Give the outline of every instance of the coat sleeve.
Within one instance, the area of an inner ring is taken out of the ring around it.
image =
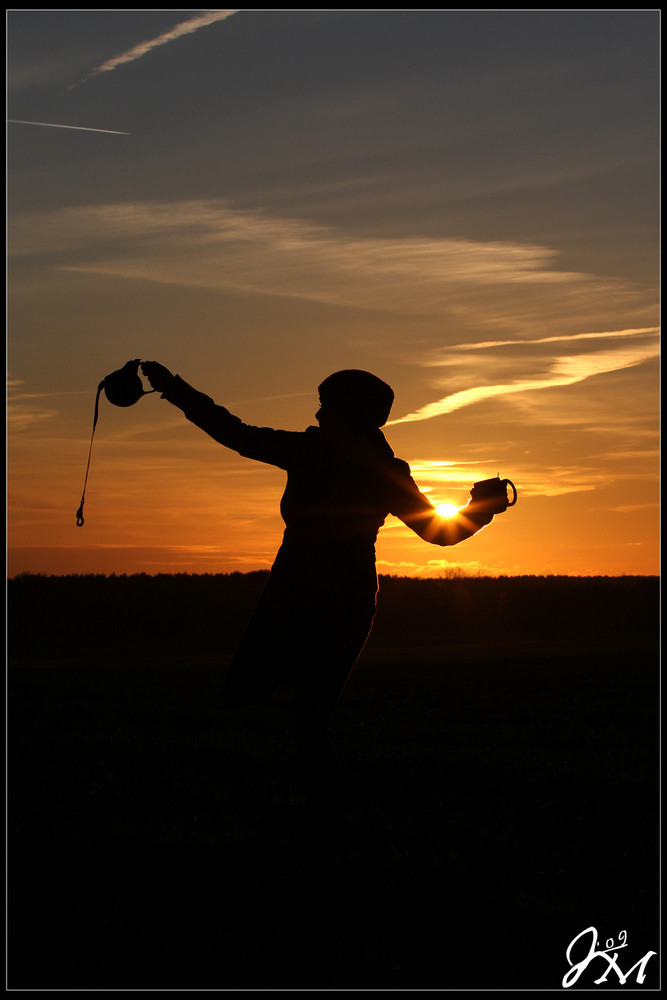
[[[303,434],[299,433],[252,426],[244,423],[224,407],[217,404],[211,398],[195,389],[177,375],[168,389],[161,396],[182,410],[187,419],[203,430],[216,441],[245,457],[260,461],[286,469],[294,462],[302,447]]]
[[[454,545],[475,534],[493,520],[493,515],[471,507],[471,500],[452,517],[439,516],[436,509],[418,487],[411,475],[407,463],[395,459],[391,488],[391,513],[398,517],[408,527],[425,540],[435,545],[444,546]]]

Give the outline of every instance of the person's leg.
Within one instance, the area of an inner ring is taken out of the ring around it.
[[[330,740],[329,728],[333,712],[344,688],[350,671],[322,672],[315,678],[308,678],[297,686],[295,698],[295,731],[299,772],[302,781],[313,790],[324,788],[339,778],[338,758]]]

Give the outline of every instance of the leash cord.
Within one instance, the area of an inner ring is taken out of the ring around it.
[[[99,409],[99,400],[100,394],[106,382],[103,379],[98,386],[95,402],[93,426],[90,443],[88,458],[82,495],[79,507],[76,514],[76,522],[79,527],[84,525],[83,509],[85,497],[85,493],[90,465],[91,460],[93,440],[98,419]]]

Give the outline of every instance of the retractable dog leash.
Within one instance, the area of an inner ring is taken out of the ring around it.
[[[85,500],[85,494],[90,466],[93,442],[99,415],[99,403],[100,395],[103,389],[108,400],[114,405],[122,407],[130,406],[137,402],[141,397],[158,390],[144,390],[138,371],[140,359],[135,359],[128,362],[120,369],[106,376],[98,385],[95,401],[93,426],[82,495],[79,507],[76,513],[76,522],[79,527],[84,525],[83,508]]]

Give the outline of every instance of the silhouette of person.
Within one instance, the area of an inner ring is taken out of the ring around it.
[[[319,425],[295,432],[246,425],[240,419],[158,363],[146,361],[140,367],[153,388],[216,441],[246,457],[284,469],[288,476],[280,508],[285,524],[284,536],[260,600],[235,654],[225,682],[226,704],[241,705],[269,693],[280,682],[295,688],[295,720],[297,744],[301,760],[316,774],[323,774],[333,762],[327,733],[331,714],[370,633],[375,613],[378,587],[375,558],[376,535],[390,512],[425,540],[441,547],[456,544],[480,531],[503,507],[473,497],[453,518],[442,518],[413,480],[408,464],[395,457],[380,428],[388,418],[394,396],[392,389],[375,375],[359,370],[338,371],[319,385],[320,408],[315,417]]]

